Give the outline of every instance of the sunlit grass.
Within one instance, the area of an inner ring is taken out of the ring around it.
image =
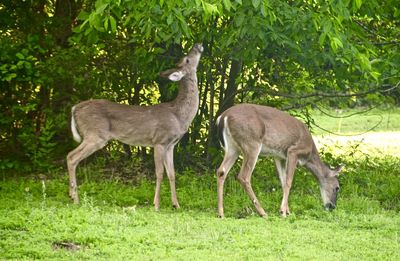
[[[353,180],[353,189],[344,187],[338,209],[332,212],[326,212],[320,207],[317,189],[310,176],[300,172],[297,177],[291,198],[291,202],[293,214],[287,218],[281,218],[277,211],[280,194],[269,189],[275,184],[260,184],[265,178],[265,174],[259,173],[269,164],[261,164],[255,179],[257,193],[270,214],[267,219],[259,218],[251,209],[251,203],[239,187],[231,186],[237,183],[234,179],[230,179],[231,185],[227,187],[226,199],[227,218],[221,220],[215,216],[215,186],[210,183],[215,180],[210,176],[188,178],[184,175],[177,181],[181,188],[179,194],[182,206],[182,210],[172,210],[169,203],[168,190],[164,187],[162,208],[160,212],[155,212],[152,207],[139,198],[152,198],[152,190],[145,184],[144,195],[140,195],[141,185],[135,188],[128,185],[121,184],[117,187],[110,182],[98,183],[97,190],[90,192],[83,188],[82,203],[78,206],[71,204],[66,195],[66,184],[63,179],[49,180],[44,182],[32,180],[1,182],[2,192],[0,199],[0,257],[6,260],[146,260],[241,260],[273,260],[277,259],[326,260],[366,260],[370,259],[397,260],[400,256],[399,248],[400,218],[396,211],[383,210],[378,199],[373,199],[354,188],[360,187],[349,169],[349,179]],[[139,195],[135,206],[123,199],[127,196],[134,199]],[[103,199],[110,191],[114,191],[113,201]],[[130,195],[125,193],[118,195],[117,190],[130,191]],[[361,180],[365,180],[364,170],[359,174]],[[273,179],[273,174],[269,172],[268,177]],[[348,181],[344,184],[352,184]]]
[[[318,148],[328,150],[338,155],[350,153],[355,157],[362,157],[365,155],[374,155],[378,157],[391,156],[400,157],[400,132],[370,132],[361,135],[353,136],[322,135],[316,135],[314,138]]]
[[[369,110],[365,109],[341,110],[330,110],[326,112],[332,116],[316,111],[313,114],[315,125],[313,129],[314,137],[318,147],[329,151],[339,155],[351,153],[355,157],[362,157],[365,155],[372,155],[380,157],[385,156],[391,156],[400,157],[400,109],[375,109]]]
[[[357,108],[359,109],[336,110],[328,109],[330,110],[314,110],[311,114],[315,122],[313,129],[314,134],[319,135],[333,133],[339,135],[352,135],[357,136],[365,133],[376,132],[396,132],[400,131],[400,108],[394,108],[382,109],[376,108],[372,109],[366,108]]]

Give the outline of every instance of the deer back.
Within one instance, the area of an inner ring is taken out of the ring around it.
[[[311,135],[304,123],[286,113],[271,107],[249,104],[241,104],[230,108],[222,114],[219,122],[226,117],[230,135],[240,149],[246,148],[246,144],[257,143],[262,144],[261,153],[274,155],[282,158],[286,158],[286,154],[288,149],[293,146],[299,146],[303,147],[305,151],[305,155],[312,152],[312,148],[314,144]]]

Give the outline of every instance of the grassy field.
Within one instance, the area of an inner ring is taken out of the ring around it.
[[[328,134],[325,130],[327,130],[336,134],[349,136],[350,135],[358,135],[370,132],[396,132],[400,131],[400,108],[390,108],[386,109],[374,108],[361,108],[357,109],[338,110],[326,109],[316,110],[311,114],[317,126],[313,130],[316,135]]]
[[[388,109],[366,109],[332,110],[315,110],[312,115],[315,122],[313,129],[314,137],[319,148],[325,147],[329,150],[336,154],[345,154],[348,152],[354,153],[352,156],[362,157],[366,155],[384,156],[388,155],[398,157],[400,157],[400,109],[396,108]]]
[[[255,214],[251,204],[233,177],[227,181],[226,202],[226,218],[222,220],[215,216],[215,179],[211,175],[195,176],[191,173],[181,174],[178,179],[178,193],[182,209],[173,211],[170,207],[168,185],[164,183],[162,194],[162,210],[157,214],[150,205],[153,194],[153,181],[144,181],[139,185],[120,184],[114,180],[99,181],[93,176],[91,181],[85,180],[81,187],[82,203],[78,206],[72,204],[67,197],[67,178],[63,177],[46,180],[31,178],[1,181],[0,214],[0,257],[6,260],[56,259],[61,260],[81,259],[90,260],[156,260],[160,259],[185,260],[189,257],[195,260],[247,260],[283,259],[320,260],[368,260],[399,260],[400,254],[399,178],[399,172],[390,172],[394,166],[390,165],[381,169],[385,162],[377,162],[360,165],[353,163],[342,178],[342,191],[338,204],[338,209],[329,213],[322,209],[317,184],[311,176],[302,171],[298,172],[290,200],[292,215],[287,218],[281,218],[278,213],[281,194],[277,180],[273,173],[265,173],[265,169],[272,171],[269,162],[262,162],[257,168],[254,179],[256,191],[270,216],[265,220]]]
[[[337,209],[331,212],[323,210],[317,183],[311,175],[300,167],[297,171],[289,201],[292,213],[288,218],[281,218],[278,213],[282,192],[271,160],[260,160],[255,170],[252,181],[254,189],[269,216],[265,219],[258,217],[250,201],[234,177],[238,170],[236,165],[227,180],[225,188],[225,219],[216,218],[216,179],[213,173],[197,173],[190,169],[178,172],[177,183],[178,196],[182,208],[178,210],[171,209],[168,180],[163,181],[161,211],[156,213],[151,206],[155,186],[154,177],[141,179],[137,184],[135,179],[123,179],[117,175],[108,176],[103,173],[104,166],[96,161],[78,169],[78,179],[80,184],[81,205],[73,205],[68,197],[68,181],[66,171],[60,170],[49,173],[13,176],[7,173],[0,174],[0,260],[207,260],[400,260],[400,158],[386,155],[363,154],[359,156],[356,147],[345,147],[338,155],[334,148],[323,145],[322,156],[330,165],[346,164],[344,172],[340,177],[341,189]]]

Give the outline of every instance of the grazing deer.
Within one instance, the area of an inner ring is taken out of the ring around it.
[[[79,203],[76,176],[76,168],[79,162],[106,145],[109,140],[114,139],[130,145],[136,145],[154,147],[154,155],[156,178],[156,184],[154,200],[154,206],[157,211],[160,206],[160,189],[165,167],[170,184],[172,204],[176,208],[180,207],[177,199],[175,185],[175,173],[173,159],[173,151],[176,144],[187,131],[198,109],[199,103],[197,80],[196,72],[203,48],[201,44],[196,44],[178,64],[176,68],[165,71],[159,75],[173,81],[180,81],[179,92],[175,100],[151,106],[135,106],[119,104],[106,100],[90,100],[82,102],[72,108],[72,114],[71,127],[74,139],[79,142],[83,139],[82,143],[67,155],[67,162],[70,182],[69,187],[69,194],[75,203]]]
[[[243,162],[237,178],[250,198],[260,216],[267,216],[265,212],[252,189],[251,182],[251,176],[259,154],[270,155],[274,157],[277,170],[283,191],[283,197],[279,212],[284,216],[289,214],[288,198],[295,170],[297,164],[304,165],[313,173],[319,182],[320,190],[325,208],[333,210],[336,206],[336,202],[339,186],[337,175],[341,170],[341,166],[335,169],[330,169],[321,160],[311,135],[305,124],[286,113],[271,107],[248,104],[240,104],[225,111],[217,120],[221,143],[223,143],[225,153],[224,158],[217,172],[218,213],[220,217],[224,217],[223,202],[223,190],[224,182],[229,171],[237,159],[240,153],[243,155]]]

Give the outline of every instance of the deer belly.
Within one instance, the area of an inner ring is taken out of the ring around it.
[[[113,138],[123,143],[134,146],[149,146],[151,147],[153,145],[152,140],[152,136],[148,134],[150,133],[148,132],[142,132],[135,130],[134,130],[124,133],[114,133]]]
[[[286,156],[284,152],[278,149],[271,148],[263,144],[261,149],[260,154],[264,155],[269,156],[277,157],[282,159],[286,159]]]

